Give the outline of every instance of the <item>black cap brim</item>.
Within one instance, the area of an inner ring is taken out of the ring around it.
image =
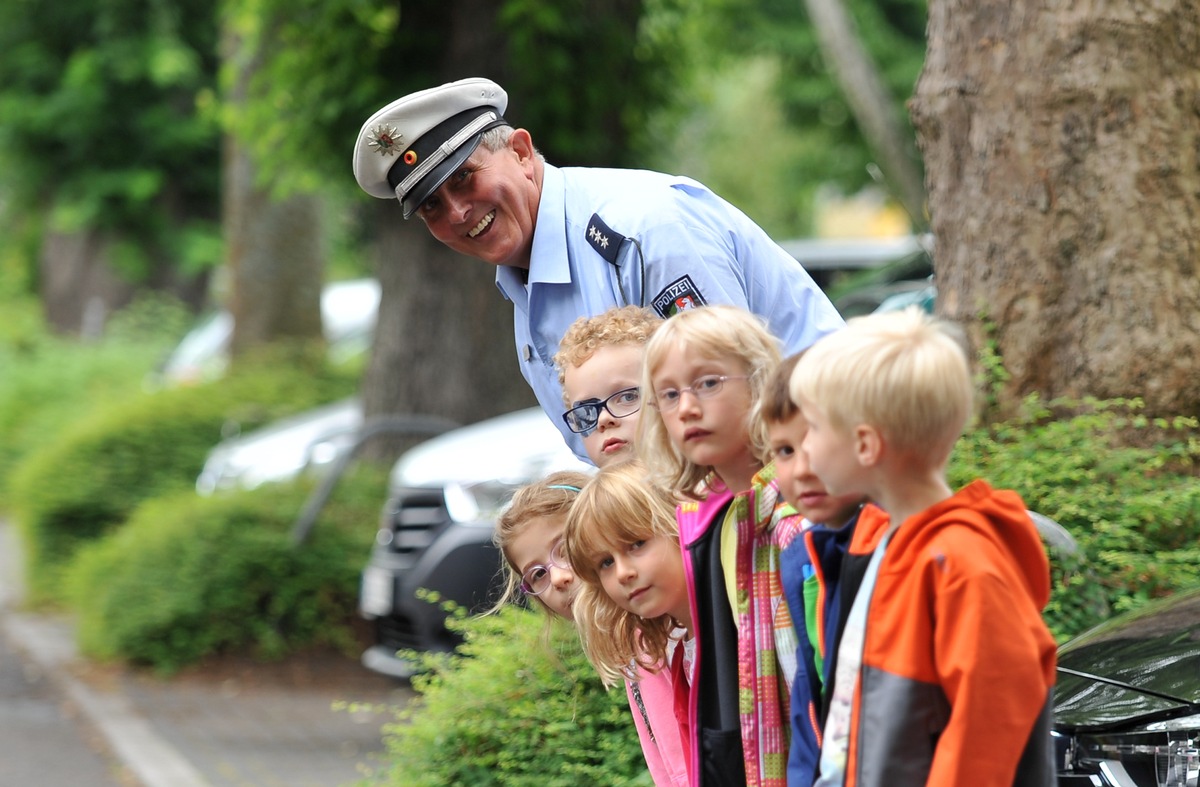
[[[482,133],[462,145],[437,166],[413,188],[408,193],[401,202],[404,219],[410,218],[427,198],[435,192],[449,177],[453,172],[460,168],[477,148],[482,138]]]

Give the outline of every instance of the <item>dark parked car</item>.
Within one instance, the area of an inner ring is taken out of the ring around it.
[[[370,559],[362,574],[359,606],[362,617],[374,622],[377,642],[362,655],[363,664],[374,671],[401,677],[412,675],[412,665],[397,656],[397,650],[449,651],[459,642],[445,624],[446,614],[440,607],[418,597],[418,589],[428,589],[474,613],[486,609],[500,580],[500,555],[491,544],[496,517],[518,487],[561,469],[595,469],[577,459],[540,408],[531,408],[456,429],[426,441],[405,453],[392,469],[389,494]]]
[[[1197,787],[1200,782],[1200,589],[1166,599],[1113,619],[1061,646],[1058,656],[1058,678],[1054,693],[1056,744],[1060,787]]]

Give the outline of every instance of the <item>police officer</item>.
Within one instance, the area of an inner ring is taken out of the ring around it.
[[[365,122],[354,145],[353,166],[358,185],[374,197],[400,200],[404,218],[419,216],[434,237],[452,249],[497,266],[497,287],[514,305],[515,340],[522,373],[544,409],[580,458],[586,457],[580,440],[562,422],[563,401],[552,359],[567,328],[577,317],[596,315],[614,306],[633,304],[650,307],[662,317],[705,304],[725,303],[740,306],[762,316],[790,354],[843,325],[841,317],[804,269],[747,216],[693,179],[646,171],[590,168],[559,168],[545,162],[526,129],[512,128],[504,118],[508,94],[490,79],[470,78],[413,93],[384,106]]]

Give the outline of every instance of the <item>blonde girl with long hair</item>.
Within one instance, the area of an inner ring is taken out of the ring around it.
[[[758,403],[781,357],[779,343],[759,317],[733,306],[706,306],[679,313],[665,322],[646,345],[641,386],[647,406],[640,422],[638,454],[672,493],[687,499],[677,510],[677,522],[688,585],[699,670],[691,684],[687,710],[692,768],[705,787],[716,785],[785,787],[790,734],[790,693],[796,665],[797,639],[778,574],[781,545],[790,542],[803,521],[779,494],[772,465],[766,465],[766,431],[757,415]]]

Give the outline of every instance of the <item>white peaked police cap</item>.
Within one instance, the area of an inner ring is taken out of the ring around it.
[[[364,123],[356,141],[353,158],[353,169],[360,187],[370,195],[383,199],[395,198],[400,200],[406,220],[475,151],[483,132],[507,123],[502,114],[507,106],[507,94],[497,83],[485,78],[468,78],[413,93],[396,100],[379,110]]]

